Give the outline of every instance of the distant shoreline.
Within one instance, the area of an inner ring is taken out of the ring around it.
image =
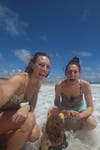
[[[100,82],[90,82],[90,84],[100,84]]]
[[[43,84],[55,84],[56,82],[55,80],[55,82],[49,79],[45,79],[47,80],[43,80]],[[91,82],[88,83],[93,84],[100,84],[100,82],[89,81]],[[0,78],[0,82],[4,81],[2,80],[7,80],[9,78],[2,78],[4,77]]]

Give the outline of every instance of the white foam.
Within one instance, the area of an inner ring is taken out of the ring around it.
[[[97,121],[97,128],[91,131],[78,131],[75,133],[71,133],[70,138],[69,146],[64,150],[87,150],[100,150],[100,141],[99,143],[100,135],[100,114],[99,110],[100,110],[98,106],[100,106],[100,85],[96,86],[92,86],[93,96],[95,100],[94,113],[96,115]],[[39,150],[40,141],[41,141],[42,130],[42,126],[45,121],[46,121],[47,113],[48,109],[53,106],[54,98],[54,85],[43,85],[40,90],[39,96],[38,97],[38,101],[36,106],[35,113],[39,127],[41,132],[40,139],[34,143],[31,143],[29,142],[25,145],[24,150]]]

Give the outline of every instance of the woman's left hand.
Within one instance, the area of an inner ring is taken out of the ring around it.
[[[60,113],[59,112],[59,107],[58,106],[54,106],[50,109],[49,109],[48,113],[48,117],[52,115]]]
[[[62,110],[61,112],[68,116],[73,117],[71,118],[79,120],[80,118],[81,117],[79,112],[72,110]]]
[[[77,120],[80,120],[81,118],[81,113],[76,111],[72,111],[71,113],[71,117]]]
[[[28,110],[24,107],[22,107],[19,109],[18,110],[14,115],[13,114],[12,121],[16,123],[25,121],[28,115]]]

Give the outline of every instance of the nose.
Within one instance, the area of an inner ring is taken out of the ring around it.
[[[49,73],[49,69],[48,66],[44,65],[42,68],[42,72],[46,75]]]
[[[47,66],[45,65],[43,68],[43,70],[47,71],[45,70],[47,70]]]
[[[72,70],[71,75],[75,75],[74,70],[73,72]]]

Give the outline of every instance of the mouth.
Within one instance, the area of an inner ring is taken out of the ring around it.
[[[74,82],[76,80],[74,79],[70,79],[70,82]]]
[[[46,75],[43,73],[39,73],[39,75],[41,78],[45,78]]]

